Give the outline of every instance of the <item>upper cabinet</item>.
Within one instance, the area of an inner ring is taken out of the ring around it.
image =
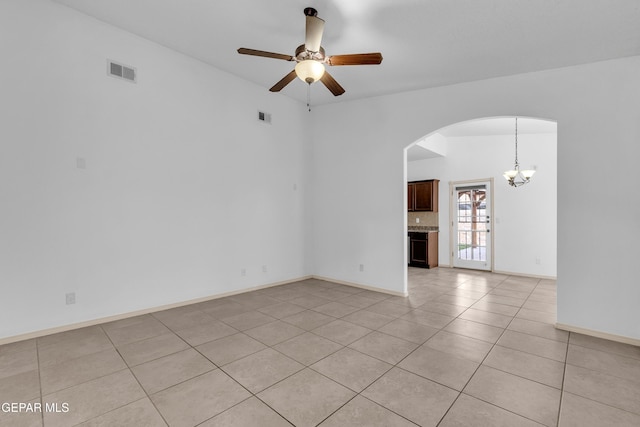
[[[410,182],[408,184],[408,211],[423,211],[438,212],[438,190],[439,180],[433,179],[434,180],[429,180]]]
[[[407,185],[407,199],[408,203],[407,205],[407,209],[409,212],[413,211],[414,199],[415,195],[413,189],[414,187],[412,183],[409,183],[409,185]]]

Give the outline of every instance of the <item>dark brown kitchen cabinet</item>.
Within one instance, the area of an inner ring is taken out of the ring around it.
[[[407,198],[408,204],[408,211],[414,211],[414,186],[412,183],[408,183],[408,194]]]
[[[439,180],[433,179],[434,180],[429,180],[410,182],[408,184],[408,211],[423,211],[438,212],[438,199],[439,191],[438,193]]]
[[[438,266],[438,232],[409,232],[409,265],[414,267],[433,268]]]

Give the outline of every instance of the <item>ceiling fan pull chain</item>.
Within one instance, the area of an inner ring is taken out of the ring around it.
[[[311,83],[309,83],[307,89],[307,103],[308,111],[311,112],[310,99],[310,91]]]

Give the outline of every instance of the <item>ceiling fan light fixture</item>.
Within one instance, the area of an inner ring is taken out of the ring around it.
[[[295,71],[297,76],[303,81],[309,84],[313,83],[319,80],[324,75],[325,69],[323,64],[317,61],[313,60],[305,60],[299,62],[295,67]]]

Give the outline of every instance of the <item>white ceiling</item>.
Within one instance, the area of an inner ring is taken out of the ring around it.
[[[407,162],[430,159],[431,158],[442,157],[442,156],[418,145],[415,145],[407,149]]]
[[[492,118],[473,120],[456,124],[440,130],[437,132],[447,138],[477,136],[506,135],[515,135],[515,117],[499,117],[497,118]],[[517,125],[519,134],[532,134],[557,133],[557,123],[553,121],[519,117]]]
[[[438,130],[436,134],[430,135],[426,139],[438,134],[446,138],[490,136],[495,135],[515,135],[515,117],[497,117],[469,121],[455,124],[446,128]],[[518,134],[534,134],[557,133],[557,123],[552,121],[520,117],[518,119]],[[440,157],[440,154],[435,153],[417,144],[416,144],[407,149],[407,161],[414,161]]]
[[[304,42],[304,8],[311,5],[326,22],[322,44],[328,55],[380,51],[385,59],[380,66],[357,66],[327,67],[334,77],[347,91],[336,99],[320,84],[312,85],[312,103],[318,104],[359,98],[573,65],[640,54],[640,0],[284,0],[237,0],[231,1],[193,0],[53,0],[143,37],[191,56],[262,86],[267,90],[293,68],[292,62],[236,54],[237,48],[244,47],[293,55],[295,48]],[[307,85],[296,79],[280,93],[305,103]]]

